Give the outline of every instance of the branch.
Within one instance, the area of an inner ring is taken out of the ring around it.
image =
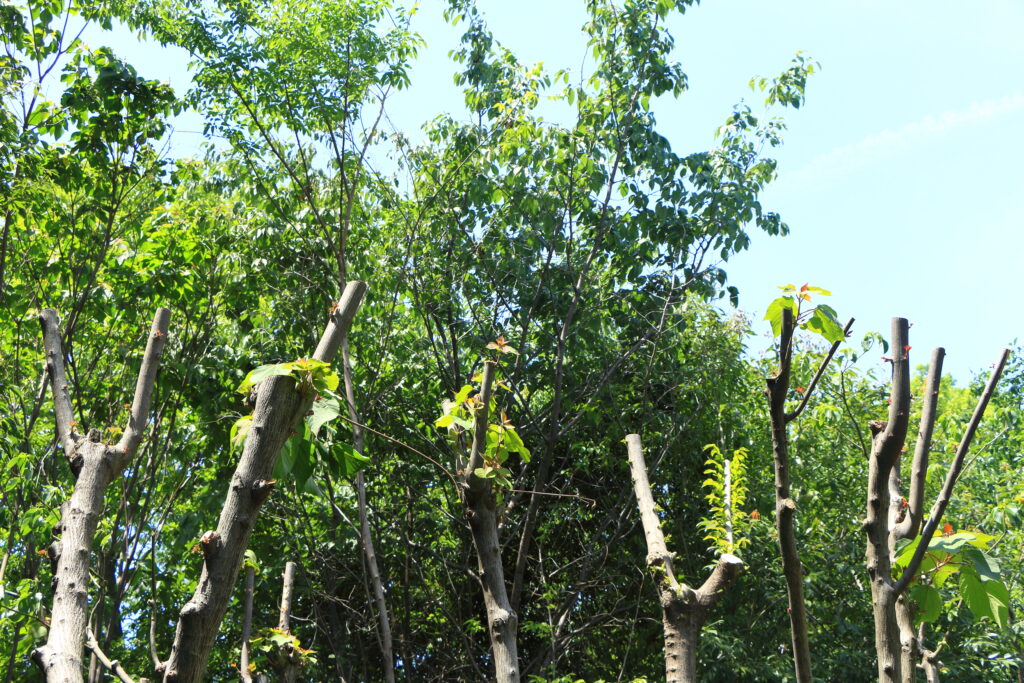
[[[241,649],[239,665],[240,678],[245,683],[249,683],[253,680],[250,668],[250,653],[251,643],[254,582],[255,571],[252,565],[245,566],[246,578],[241,643]]]
[[[802,412],[806,406],[818,382],[841,344],[849,334],[855,319],[851,318],[848,322],[843,331],[844,335],[843,339],[834,342],[830,348],[805,392],[801,402],[795,410],[785,414],[785,420],[787,423],[796,419]]]
[[[335,356],[342,341],[346,336],[366,290],[366,283],[359,281],[349,281],[340,299],[332,312],[331,317],[313,356],[314,359],[326,362],[331,362]]]
[[[696,592],[698,601],[701,606],[709,610],[714,607],[726,590],[745,567],[744,562],[737,556],[726,552],[720,556],[717,564],[709,577]]]
[[[86,646],[104,667],[112,672],[124,683],[135,683],[134,679],[124,670],[119,661],[115,660],[110,660],[101,649],[91,629],[88,629]]]
[[[199,683],[203,678],[213,645],[236,583],[250,535],[261,507],[272,491],[272,473],[282,447],[314,402],[311,392],[300,392],[291,376],[274,376],[260,383],[253,415],[253,424],[234,472],[220,513],[217,530],[207,536],[217,542],[207,544],[200,579],[190,600],[181,608],[173,645],[163,676],[165,683]],[[350,281],[337,305],[332,310],[329,322],[313,357],[322,362],[331,362],[348,330],[366,287],[362,282]]]
[[[1009,349],[1003,349],[986,386],[981,395],[956,451],[941,492],[933,505],[914,554],[895,587],[896,596],[901,594],[907,587],[917,571],[951,498],[952,491],[958,479],[971,442],[997,385],[1010,353]]]
[[[655,510],[655,503],[652,496],[640,436],[636,434],[628,434],[626,438],[627,452],[637,503],[640,513],[648,552],[646,560],[647,566],[653,568],[660,566],[664,569],[665,578],[672,589],[679,593],[689,593],[687,602],[692,602],[693,592],[689,587],[678,583],[674,575],[672,555],[667,548],[658,515]]]
[[[118,457],[124,462],[133,456],[139,445],[146,424],[161,353],[166,342],[170,316],[169,309],[161,307],[156,311],[137,379],[134,397],[129,418],[122,437],[115,448]]]
[[[911,471],[911,479],[907,515],[893,530],[895,539],[912,538],[917,535],[923,516],[925,481],[929,459],[931,442],[935,423],[945,350],[940,347],[933,350],[926,382],[924,399]]]
[[[489,360],[484,362],[483,377],[475,408],[475,420],[473,440],[464,477],[472,489],[480,489],[482,484],[489,482],[476,476],[474,471],[483,465],[483,454],[485,449],[488,424],[489,403],[492,395],[492,388],[495,366],[495,362]]]
[[[283,579],[281,600],[278,629],[285,632],[290,633],[290,622],[292,598],[294,588],[295,578],[296,562],[290,561],[286,563]]]
[[[874,439],[872,456],[879,459],[884,469],[883,481],[887,479],[889,471],[897,459],[904,444],[909,423],[910,408],[908,322],[903,318],[892,318],[892,384],[888,420],[883,424],[879,425]]]
[[[56,428],[58,439],[63,447],[65,456],[70,460],[75,456],[77,444],[81,437],[74,429],[76,422],[73,417],[73,411],[68,388],[57,313],[52,309],[44,309],[40,315],[40,322],[42,327],[47,370],[53,390]]]

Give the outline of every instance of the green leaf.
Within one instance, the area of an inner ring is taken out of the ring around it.
[[[272,376],[285,375],[291,374],[290,369],[286,368],[287,364],[269,364],[259,366],[248,373],[237,389],[237,393],[248,394],[251,388],[259,383]]]
[[[929,585],[915,584],[909,588],[909,598],[915,605],[917,609],[915,616],[915,623],[928,622],[934,622],[940,615],[943,602],[940,592],[934,587]]]
[[[972,565],[965,564],[960,573],[960,582],[961,592],[967,605],[975,616],[991,618],[997,625],[1000,629],[1006,628],[1008,621],[1008,612],[1009,594],[1005,585],[1001,581],[982,580]]]
[[[339,442],[334,444],[334,455],[337,465],[340,466],[341,474],[347,478],[352,478],[355,474],[366,466],[370,462],[370,458],[356,451],[354,447],[347,443]]]
[[[780,336],[782,329],[783,311],[787,309],[791,310],[795,318],[797,311],[797,303],[793,300],[785,296],[775,299],[768,307],[764,320],[770,321],[774,336]]]
[[[473,390],[473,386],[468,384],[462,387],[455,397],[454,402],[456,406],[460,406],[468,397]]]
[[[322,398],[313,403],[312,410],[312,415],[307,416],[306,422],[311,433],[314,438],[318,437],[321,428],[325,424],[333,420],[339,416],[341,409],[340,401],[335,398],[326,399]]]
[[[232,452],[241,448],[244,444],[252,425],[253,417],[251,414],[240,418],[233,423],[230,433],[230,443]]]
[[[846,337],[843,328],[839,323],[835,316],[834,311],[825,306],[818,306],[814,311],[812,317],[805,323],[804,327],[809,330],[819,334],[829,342],[834,343],[842,340]]]

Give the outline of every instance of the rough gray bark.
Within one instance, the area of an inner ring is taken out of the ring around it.
[[[809,683],[813,680],[803,584],[803,571],[796,540],[794,521],[797,505],[791,496],[791,485],[789,469],[787,425],[801,414],[822,375],[842,341],[834,342],[803,395],[801,403],[791,413],[784,410],[790,387],[794,333],[796,323],[792,310],[784,308],[780,341],[778,374],[766,380],[772,433],[774,476],[776,504],[775,515],[783,573],[786,582],[794,664],[797,683]],[[849,333],[853,322],[851,318],[843,332]]]
[[[910,405],[908,323],[905,318],[893,318],[892,323],[891,343],[892,357],[892,376],[888,421],[875,421],[870,424],[873,436],[870,457],[866,518],[863,527],[867,536],[867,568],[871,581],[872,602],[877,660],[877,674],[879,682],[894,683],[901,678],[901,658],[898,626],[896,616],[896,594],[891,577],[892,563],[889,529],[890,490],[889,485],[890,474],[900,455],[908,429]]]
[[[495,667],[495,675],[498,683],[515,683],[519,681],[519,667],[517,651],[517,616],[509,601],[506,590],[497,525],[496,502],[491,480],[477,477],[474,471],[483,465],[488,423],[488,412],[492,391],[495,365],[493,361],[485,361],[480,394],[475,409],[474,436],[467,464],[461,475],[462,489],[466,512],[476,549]]]
[[[118,443],[113,445],[102,443],[100,430],[92,429],[86,438],[76,431],[64,364],[62,345],[56,311],[45,309],[40,316],[43,331],[47,370],[53,390],[57,437],[76,479],[71,499],[62,506],[61,520],[56,530],[61,538],[49,547],[49,558],[56,564],[51,622],[46,644],[32,652],[32,659],[42,670],[48,682],[82,682],[83,648],[86,639],[89,577],[92,544],[102,508],[106,488],[126,467],[138,449],[147,421],[160,355],[165,344],[170,316],[169,309],[159,308],[155,314],[139,373],[128,422]]]
[[[181,610],[170,657],[163,666],[163,678],[166,683],[197,683],[203,679],[212,646],[235,585],[250,535],[260,508],[273,490],[272,472],[281,448],[312,405],[315,396],[301,393],[290,376],[274,376],[259,384],[252,425],[237,467],[232,477],[216,531],[208,531],[200,541],[203,557],[202,573],[194,594]],[[349,328],[366,288],[363,282],[350,281],[331,316],[326,329],[313,356],[317,361],[332,362]]]
[[[899,462],[908,430],[910,407],[908,322],[900,317],[892,320],[892,385],[888,420],[871,422],[873,436],[869,467],[867,510],[863,528],[867,536],[867,567],[871,580],[878,681],[886,683],[909,683],[915,680],[918,665],[922,666],[930,679],[936,676],[935,653],[924,650],[913,624],[913,609],[905,595],[950,500],[972,439],[995,389],[1009,354],[1008,349],[1002,352],[960,441],[941,490],[930,510],[914,555],[897,581],[891,577],[897,539],[916,537],[924,516],[924,475],[927,470],[944,350],[936,349],[932,356],[917,443],[911,470],[910,498],[904,509],[900,493]]]
[[[672,554],[667,549],[652,495],[639,434],[629,434],[626,438],[628,456],[635,493],[645,535],[648,552],[646,562],[655,578],[663,611],[664,645],[667,683],[694,683],[698,681],[696,655],[700,632],[710,611],[744,567],[742,560],[731,554],[723,554],[709,577],[698,590],[678,582],[674,575]]]

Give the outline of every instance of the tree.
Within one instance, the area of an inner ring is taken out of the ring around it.
[[[911,469],[910,499],[905,510],[900,506],[899,471],[897,466],[904,448],[911,410],[908,326],[907,319],[893,318],[891,343],[893,376],[888,420],[870,423],[873,437],[868,480],[867,514],[863,527],[867,537],[867,561],[871,584],[879,681],[914,681],[920,651],[911,607],[906,600],[899,602],[919,568],[949,502],[972,440],[998,382],[1009,353],[1005,349],[997,363],[959,442],[940,494],[935,500],[912,555],[895,577],[893,571],[893,556],[897,540],[915,538],[923,519],[924,483],[935,416],[935,406],[944,350],[938,348],[932,357],[917,445]]]
[[[794,528],[796,504],[791,495],[787,424],[798,418],[805,408],[819,380],[852,326],[852,318],[845,329],[840,328],[834,310],[821,304],[808,311],[801,311],[802,302],[811,300],[812,294],[829,295],[827,291],[805,284],[798,290],[792,285],[783,286],[783,295],[769,306],[766,318],[772,321],[773,330],[779,337],[779,371],[767,380],[767,392],[771,425],[775,489],[775,514],[780,552],[786,582],[794,662],[797,680],[808,683],[812,680],[811,661],[803,583],[804,579]],[[807,387],[798,389],[799,403],[795,409],[786,411],[786,401],[790,392],[794,347],[794,332],[798,324],[821,334],[832,344]]]
[[[723,553],[711,574],[698,590],[677,581],[673,567],[673,554],[668,551],[661,528],[661,524],[652,495],[639,435],[630,434],[626,438],[631,473],[648,549],[647,564],[655,578],[663,611],[666,679],[669,683],[693,682],[698,680],[696,652],[700,631],[709,613],[744,567],[743,561],[731,553]]]

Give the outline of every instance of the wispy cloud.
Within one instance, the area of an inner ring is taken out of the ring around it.
[[[802,184],[826,177],[834,177],[877,161],[921,142],[928,138],[941,136],[967,125],[986,122],[1024,110],[1024,94],[1015,93],[1001,98],[976,102],[964,109],[944,112],[938,115],[929,115],[894,130],[887,129],[868,136],[854,143],[836,148],[813,159],[803,167],[789,174],[781,173],[779,180],[780,184],[798,183]]]

